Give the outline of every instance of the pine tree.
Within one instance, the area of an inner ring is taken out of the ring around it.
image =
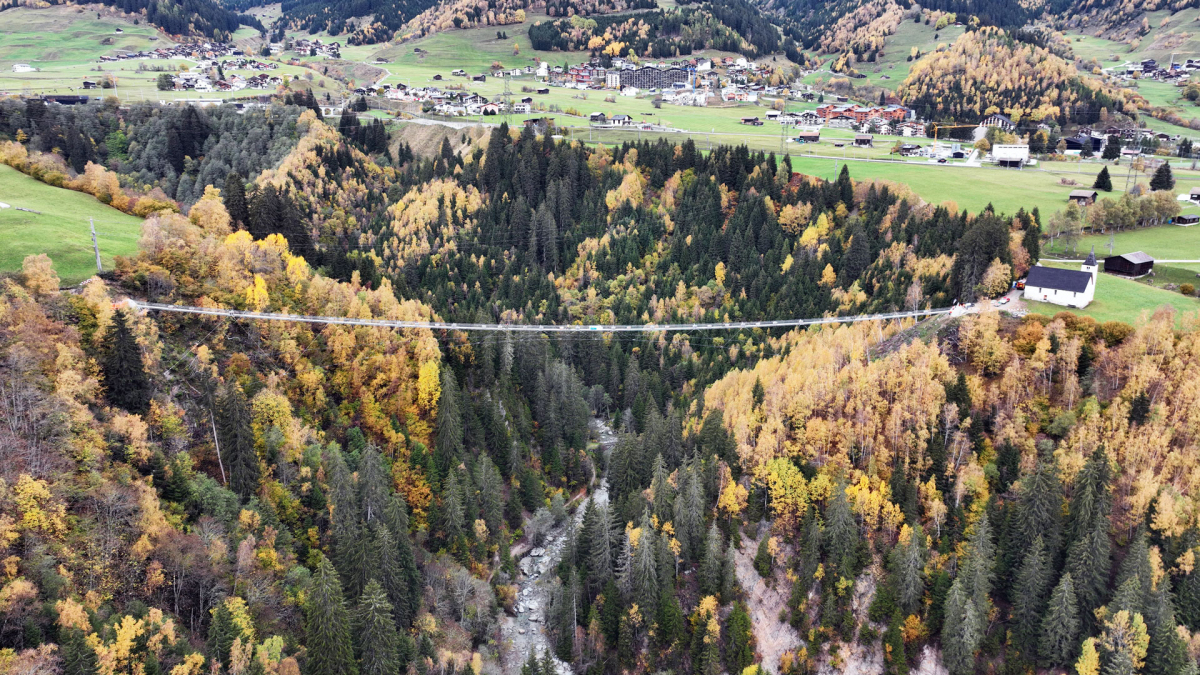
[[[1148,675],[1181,675],[1189,660],[1185,644],[1178,634],[1176,616],[1171,597],[1170,576],[1163,576],[1154,592],[1145,616],[1147,622],[1150,639],[1147,652],[1144,671]]]
[[[220,602],[212,611],[212,620],[209,625],[207,637],[207,649],[209,658],[215,663],[220,663],[223,668],[228,668],[230,659],[230,651],[235,639],[239,636],[239,632],[233,624],[231,612],[225,602]]]
[[[441,377],[441,389],[437,414],[436,451],[436,464],[440,477],[445,478],[451,472],[452,466],[456,464],[463,449],[463,425],[456,377],[449,368],[444,368]]]
[[[1062,667],[1072,662],[1079,645],[1080,619],[1071,575],[1068,571],[1062,577],[1051,595],[1046,615],[1042,622],[1039,650],[1043,663],[1049,666]]]
[[[842,578],[851,579],[855,578],[858,543],[860,539],[859,529],[848,503],[844,485],[839,484],[834,489],[833,500],[826,509],[825,518],[826,523],[822,539],[834,573]]]
[[[702,552],[704,533],[703,525],[705,504],[703,494],[703,487],[695,470],[694,462],[688,461],[678,470],[679,489],[674,501],[674,517],[675,535],[681,546],[680,559],[691,562],[698,560]]]
[[[305,603],[305,642],[308,654],[307,673],[311,675],[356,675],[357,671],[351,641],[349,615],[342,592],[342,587],[337,573],[330,561],[321,555]]]
[[[60,633],[60,645],[63,675],[97,675],[97,664],[95,651],[88,645],[83,631],[78,628],[63,628]]]
[[[392,609],[396,614],[396,618],[402,628],[412,626],[421,602],[421,573],[416,566],[416,557],[413,551],[413,540],[408,537],[408,507],[401,495],[392,495],[384,514],[384,518],[392,538],[396,544],[396,559],[404,585],[408,587],[407,604],[394,602]]]
[[[631,573],[634,597],[644,612],[643,616],[652,617],[656,615],[659,592],[658,573],[656,557],[656,533],[652,527],[648,509],[643,511],[639,527],[639,535],[635,551]]]
[[[447,478],[442,496],[442,519],[441,526],[447,542],[453,544],[464,535],[465,519],[465,510],[462,490],[459,480],[457,471],[451,471]]]
[[[1099,518],[1107,518],[1111,510],[1111,496],[1109,490],[1110,470],[1106,450],[1101,444],[1094,451],[1081,470],[1075,481],[1075,487],[1069,507],[1070,520],[1068,526],[1068,538],[1073,543],[1090,536]],[[1076,582],[1081,580],[1076,576]]]
[[[754,659],[754,647],[752,642],[751,621],[746,607],[740,602],[735,602],[732,610],[726,621],[726,631],[727,641],[725,661],[728,673],[741,673],[744,669],[752,664]]]
[[[237,171],[231,171],[226,178],[222,195],[222,199],[227,212],[234,225],[244,229],[249,223],[250,215],[245,189],[245,180]]]
[[[1025,557],[1017,576],[1013,592],[1012,633],[1015,646],[1019,649],[1022,655],[1030,657],[1036,653],[1036,640],[1041,617],[1046,603],[1046,595],[1050,581],[1050,569],[1042,537],[1038,536]]]
[[[1102,153],[1102,159],[1109,161],[1119,159],[1121,154],[1121,149],[1122,143],[1119,135],[1110,135]]]
[[[893,568],[896,582],[897,604],[905,614],[915,614],[920,607],[925,588],[924,570],[925,564],[925,534],[919,524],[914,531],[905,526],[904,530],[908,530],[907,541],[902,530],[901,542],[893,552]]]
[[[990,597],[991,587],[994,575],[995,555],[989,517],[986,510],[975,525],[975,532],[968,538],[969,550],[968,558],[960,573],[959,578],[964,579],[975,606],[976,618],[982,623],[990,613],[991,604]]]
[[[360,649],[361,675],[392,675],[399,671],[399,637],[393,617],[393,606],[389,603],[387,594],[378,580],[372,580],[366,586],[358,602],[356,642]]]
[[[1017,551],[1026,551],[1030,549],[1035,538],[1041,537],[1048,555],[1052,561],[1057,558],[1061,543],[1062,531],[1061,515],[1063,506],[1062,490],[1053,456],[1042,456],[1033,472],[1022,479],[1017,516],[1017,527],[1014,540]]]
[[[714,522],[709,529],[704,554],[699,571],[700,590],[702,595],[719,595],[721,591],[721,578],[722,564],[724,555],[720,533]]]
[[[907,675],[908,671],[905,652],[903,630],[904,620],[898,607],[893,612],[883,638],[884,656],[886,668],[885,675]]]
[[[673,514],[674,492],[668,478],[669,474],[663,457],[660,453],[656,455],[653,467],[651,486],[651,492],[653,496],[653,504],[654,514],[658,519],[660,523],[672,520]]]
[[[358,487],[360,503],[359,513],[363,522],[370,524],[382,519],[387,505],[390,499],[391,480],[380,453],[374,445],[367,445],[363,451],[359,463]]]
[[[1111,542],[1108,534],[1109,522],[1107,517],[1100,517],[1094,522],[1091,530],[1086,537],[1072,545],[1067,558],[1066,569],[1072,576],[1076,590],[1079,611],[1089,625],[1092,612],[1102,604],[1107,596],[1109,585],[1109,574],[1111,567]]]
[[[1103,166],[1097,176],[1092,187],[1096,190],[1111,192],[1113,188],[1109,172],[1107,166]]]
[[[974,668],[975,653],[982,639],[983,626],[975,605],[960,576],[951,586],[946,598],[945,615],[942,632],[943,657],[945,665],[951,675],[972,675]]]
[[[377,580],[386,593],[396,625],[407,627],[406,619],[413,605],[413,601],[403,567],[400,561],[399,548],[390,530],[382,522],[377,522],[372,527],[374,554],[376,566],[371,575],[373,580]]]
[[[141,350],[131,328],[131,315],[123,309],[115,313],[110,330],[105,337],[104,352],[102,365],[107,396],[112,404],[131,413],[144,415],[149,409],[151,386],[145,368]]]
[[[595,588],[602,587],[610,583],[613,572],[613,559],[612,540],[608,522],[608,509],[605,504],[597,509],[595,521],[590,530],[585,534],[589,541],[587,566],[589,585]]]
[[[241,386],[235,382],[227,386],[219,404],[218,415],[219,424],[218,429],[221,451],[228,461],[230,473],[230,488],[244,500],[257,492],[260,479],[260,466],[253,435],[251,410]]]
[[[1150,185],[1151,190],[1157,191],[1164,190],[1170,191],[1175,187],[1175,182],[1169,162],[1164,162],[1155,172],[1152,178]]]

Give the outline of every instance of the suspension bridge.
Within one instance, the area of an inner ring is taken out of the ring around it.
[[[508,324],[366,319],[265,312],[141,302],[129,299],[125,303],[133,310],[190,314],[245,320],[256,320],[364,326],[397,329],[421,329],[484,332],[585,333],[636,332],[648,333],[669,332],[723,331],[749,329],[789,328],[870,321],[885,321],[910,318],[925,318],[941,315],[956,315],[962,311],[961,307],[827,317],[757,321],[692,323],[608,324]]]

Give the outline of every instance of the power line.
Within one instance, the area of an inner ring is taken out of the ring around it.
[[[890,320],[950,314],[951,308],[832,317],[762,321],[707,323],[631,324],[620,325],[598,324],[587,325],[567,324],[507,324],[361,319],[345,317],[316,316],[261,312],[142,302],[127,300],[127,304],[134,309],[225,317],[242,319],[327,324],[355,325],[386,328],[423,329],[494,332],[499,331],[572,333],[645,332],[735,330],[761,328],[790,328],[804,326]]]

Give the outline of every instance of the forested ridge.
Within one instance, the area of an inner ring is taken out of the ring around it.
[[[802,331],[630,334],[469,333],[134,314],[115,301],[124,296],[201,306],[388,319],[591,324],[805,317],[927,307],[998,294],[1039,258],[1041,215],[925,204],[901,185],[800,176],[787,160],[732,145],[701,153],[690,140],[592,147],[502,125],[461,150],[421,157],[368,124],[328,126],[303,102],[240,118],[266,124],[274,159],[243,159],[228,146],[253,134],[220,110],[108,110],[94,121],[6,106],[0,157],[33,174],[128,201],[145,187],[130,176],[184,179],[138,152],[178,141],[192,185],[226,169],[190,199],[149,204],[138,253],[75,291],[61,291],[50,260],[37,255],[0,281],[0,574],[0,663],[7,672],[81,675],[553,673],[552,655],[579,673],[785,673],[799,675],[874,659],[889,674],[937,661],[954,674],[1076,671],[1080,675],[1188,675],[1195,672],[1200,630],[1194,370],[1199,333],[1165,311],[1136,326],[1064,315],[1012,318],[990,311],[930,326],[857,324]],[[520,558],[554,533],[561,553],[541,574],[549,602],[522,610]],[[499,627],[517,611],[536,612],[548,637],[546,658],[513,657]],[[795,642],[780,646],[765,634],[753,588],[761,576],[791,599],[772,613],[795,629]],[[76,171],[73,152],[118,130],[130,139],[124,155],[98,153]],[[607,452],[588,429],[595,416],[619,432]],[[604,479],[609,499],[574,509]],[[76,150],[42,137],[77,134]]]

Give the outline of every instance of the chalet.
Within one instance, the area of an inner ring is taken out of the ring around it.
[[[799,132],[796,138],[796,142],[803,143],[815,143],[820,141],[820,129],[815,130],[807,130]]]
[[[19,63],[12,65],[12,72],[17,73],[23,73],[34,72],[36,69],[32,66],[28,64]]]
[[[817,126],[823,123],[824,119],[819,114],[814,111],[805,111],[794,117],[795,121],[795,124],[802,126]]]
[[[1081,206],[1086,206],[1094,203],[1098,195],[1096,190],[1085,189],[1071,190],[1067,201],[1072,201]]]
[[[541,87],[543,88],[538,88],[535,93],[539,95],[545,95],[550,93],[550,92],[549,88],[545,87]]]
[[[1104,269],[1106,273],[1111,273],[1133,278],[1144,276],[1153,270],[1154,259],[1142,251],[1129,253],[1107,257],[1104,261]]]
[[[471,77],[472,81],[477,82],[486,82],[487,78],[487,74],[479,74]]]
[[[82,88],[86,90],[95,89],[99,86],[95,81],[84,80],[82,83]]]
[[[454,69],[451,74],[455,76],[465,77],[467,74],[465,70],[461,69]]]
[[[515,114],[527,114],[531,112],[531,108],[530,104],[526,103],[514,103],[512,106],[512,112]]]
[[[1011,132],[1015,130],[1016,126],[1008,116],[1001,113],[995,113],[984,118],[981,123],[982,126],[999,128],[1006,132]]]
[[[1079,270],[1055,268],[1038,265],[1031,268],[1028,273],[1023,297],[1027,300],[1041,301],[1074,308],[1085,308],[1094,298],[1098,268],[1095,255],[1093,251]]]
[[[520,100],[521,103],[532,104],[533,102],[533,98],[531,97],[522,97]]]
[[[1174,224],[1181,226],[1189,227],[1198,223],[1200,223],[1200,215],[1192,214],[1183,214],[1178,216],[1174,220]]]
[[[441,74],[435,74],[432,79],[435,81],[441,81],[443,78]]]
[[[1189,193],[1189,199],[1193,201],[1200,201],[1200,187],[1192,187]]]
[[[856,134],[854,140],[854,145],[858,147],[873,147],[873,136],[870,134]]]
[[[745,117],[741,118],[741,124],[745,125],[758,126],[762,126],[763,122],[756,116],[752,117]]]
[[[632,117],[628,115],[621,114],[619,115],[613,115],[609,120],[610,125],[625,126],[634,124]]]
[[[1082,151],[1085,146],[1090,146],[1092,153],[1098,153],[1102,151],[1106,139],[1086,134],[1081,133],[1074,136],[1070,137],[1064,139],[1067,151]]]
[[[607,117],[604,113],[600,112],[594,112],[589,115],[589,122],[595,124],[605,124],[607,121]]]
[[[903,144],[900,148],[900,154],[905,157],[919,155],[921,148],[921,146],[914,144]]]

